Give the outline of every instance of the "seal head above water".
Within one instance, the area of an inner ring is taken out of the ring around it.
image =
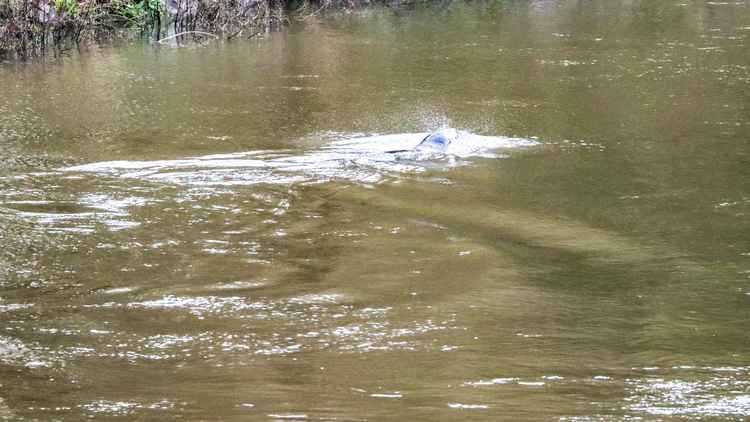
[[[451,143],[459,137],[459,133],[456,129],[450,128],[445,128],[428,134],[419,144],[412,149],[398,150],[387,151],[387,153],[420,152],[427,152],[434,153],[439,152],[443,153],[446,152]]]
[[[415,148],[415,150],[422,151],[427,150],[445,152],[451,143],[458,138],[458,130],[451,128],[447,128],[428,134]]]

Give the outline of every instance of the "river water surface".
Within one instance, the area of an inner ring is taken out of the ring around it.
[[[157,48],[141,43],[68,54],[59,59],[0,68],[0,420],[448,420],[746,420],[750,415],[750,10],[748,1],[611,1],[450,2],[308,18],[279,33],[230,44]],[[426,133],[447,126],[464,131],[456,149],[432,154],[387,152],[412,149]]]

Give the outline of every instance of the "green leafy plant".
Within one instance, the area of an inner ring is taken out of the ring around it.
[[[78,15],[78,7],[77,0],[55,0],[55,7],[58,13],[65,13],[74,16]]]
[[[132,2],[128,1],[113,3],[113,7],[121,19],[127,22],[129,26],[143,26],[145,27],[154,23],[158,13],[161,11],[162,5],[160,0],[140,0]]]

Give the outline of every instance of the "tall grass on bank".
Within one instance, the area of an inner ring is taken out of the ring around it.
[[[228,39],[244,35],[251,36],[285,21],[285,3],[281,0],[215,0],[211,1],[201,0],[164,0],[164,8],[176,36],[180,34],[189,35],[193,33],[203,34],[210,33]]]
[[[97,26],[99,11],[94,2],[79,3],[72,0],[59,0],[52,2],[45,0],[0,0],[0,54],[6,55],[10,53],[14,53],[23,58],[38,54],[43,54],[47,45],[53,44],[62,46],[67,42],[78,42],[86,29]]]
[[[284,21],[286,3],[282,0],[0,0],[0,57],[14,56],[22,59],[44,54],[51,49],[58,51],[78,44],[82,41],[107,37],[124,30],[141,31],[152,35],[157,41],[165,37],[182,39],[207,35],[229,39],[243,35],[250,36],[267,29]]]

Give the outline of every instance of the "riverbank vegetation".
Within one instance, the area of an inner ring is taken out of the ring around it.
[[[125,36],[144,35],[160,43],[168,40],[227,39],[250,37],[277,27],[287,21],[290,11],[309,13],[327,8],[354,8],[370,1],[364,0],[316,0],[312,2],[292,0],[0,0],[0,57],[14,57],[22,59],[46,54],[51,51],[58,52],[86,42]]]

